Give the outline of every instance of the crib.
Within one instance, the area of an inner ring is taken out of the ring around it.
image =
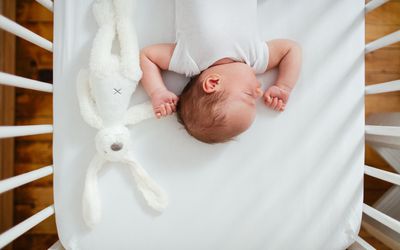
[[[90,150],[93,134],[89,128],[67,123],[68,119],[80,119],[78,114],[66,115],[67,110],[76,108],[76,99],[62,100],[60,94],[75,85],[66,85],[64,68],[68,60],[75,57],[76,51],[87,48],[93,34],[83,35],[83,42],[67,38],[65,31],[79,29],[73,25],[91,18],[85,14],[84,19],[79,19],[79,15],[86,12],[91,1],[81,1],[82,11],[78,11],[75,1],[35,0],[55,15],[55,41],[54,44],[1,15],[0,15],[0,28],[33,43],[51,52],[58,53],[58,58],[55,58],[54,85],[9,74],[0,71],[0,84],[54,93],[55,125],[0,126],[0,138],[54,133],[54,165],[49,166],[0,181],[0,194],[54,173],[55,204],[46,208],[0,235],[0,249],[55,213],[60,240],[48,249],[108,249],[115,245],[116,249],[187,249],[191,242],[198,244],[190,249],[294,249],[297,244],[300,247],[295,249],[376,249],[358,235],[362,212],[372,220],[380,223],[387,230],[381,232],[363,220],[368,231],[391,248],[399,248],[400,221],[397,220],[362,202],[362,174],[368,175],[400,186],[400,175],[362,164],[363,160],[364,142],[383,147],[400,150],[400,124],[364,124],[364,95],[378,94],[400,90],[400,80],[359,87],[363,80],[364,53],[366,54],[400,41],[400,30],[358,48],[353,47],[364,41],[364,15],[387,2],[388,0],[372,0],[365,5],[359,1],[345,1],[323,13],[332,17],[350,6],[348,15],[344,12],[342,18],[348,18],[347,25],[335,35],[351,33],[354,35],[346,37],[343,48],[335,52],[342,58],[347,55],[341,53],[353,50],[349,60],[343,59],[343,65],[337,65],[334,57],[332,62],[325,58],[326,55],[317,55],[319,62],[327,66],[348,67],[358,72],[356,75],[346,74],[332,80],[332,82],[357,83],[337,95],[350,106],[350,113],[340,114],[332,108],[339,103],[322,102],[330,114],[337,114],[336,121],[317,114],[317,108],[296,125],[297,129],[303,128],[314,115],[321,121],[309,131],[317,134],[308,141],[303,141],[298,153],[291,156],[301,164],[314,163],[315,158],[298,158],[306,149],[314,149],[314,145],[322,135],[332,133],[332,136],[326,135],[326,145],[322,142],[321,147],[337,147],[334,153],[313,150],[322,163],[324,157],[331,160],[324,162],[328,170],[318,170],[313,168],[295,171],[303,177],[313,176],[322,180],[309,183],[316,189],[328,185],[328,191],[333,192],[329,183],[322,183],[333,175],[334,181],[348,183],[344,186],[355,193],[347,193],[340,189],[334,197],[334,206],[321,205],[330,215],[329,219],[319,212],[308,213],[307,210],[317,206],[320,196],[310,197],[314,193],[298,184],[290,187],[299,189],[299,197],[288,203],[262,190],[266,187],[262,178],[277,179],[276,186],[282,179],[288,182],[294,181],[295,176],[287,168],[296,164],[289,159],[282,162],[283,170],[274,170],[275,172],[258,173],[259,168],[240,169],[239,166],[233,168],[240,172],[240,176],[229,174],[232,181],[224,183],[228,188],[217,189],[221,176],[226,176],[227,168],[218,168],[217,164],[211,166],[217,170],[208,168],[208,174],[198,168],[190,169],[169,168],[176,175],[172,176],[157,167],[157,160],[144,157],[150,152],[138,147],[160,135],[155,132],[146,137],[139,133],[147,130],[155,130],[158,127],[151,122],[139,126],[139,132],[134,135],[138,138],[137,147],[150,171],[154,172],[159,179],[172,179],[183,183],[169,184],[170,196],[176,195],[175,202],[179,205],[170,204],[172,212],[167,211],[165,215],[154,215],[144,211],[143,204],[130,205],[137,202],[137,195],[133,197],[129,195],[130,191],[122,191],[130,188],[129,180],[121,184],[121,174],[109,169],[103,177],[103,200],[113,204],[112,193],[105,189],[107,181],[125,196],[130,196],[118,206],[127,206],[134,216],[125,219],[131,223],[138,221],[135,227],[118,219],[118,209],[107,206],[108,214],[115,214],[115,219],[105,213],[103,219],[105,221],[97,232],[88,233],[82,229],[77,204],[70,205],[73,195],[79,194],[79,177],[74,190],[66,188],[65,178],[71,180],[73,172],[65,167],[74,164],[83,169],[93,152]],[[263,232],[271,229],[264,225],[269,220],[276,227],[298,222],[298,225],[287,226],[281,234],[292,235],[296,230],[310,231],[289,242],[278,235],[276,239],[263,239]],[[176,141],[173,145],[179,148],[177,143],[188,145],[192,149],[211,154],[216,150],[219,155],[241,153],[238,148],[232,145],[210,148],[196,144],[187,144],[190,141],[164,137]],[[269,195],[269,199],[291,206],[306,200],[297,206],[304,220],[288,213],[287,221],[282,221],[276,209],[281,209],[283,216],[287,211],[278,205],[272,209],[270,203],[263,196]],[[79,130],[73,145],[81,145],[79,151],[69,151],[65,142],[69,140],[62,134],[69,125],[73,130]],[[164,31],[157,24],[149,27],[160,31],[157,37],[150,35],[144,37],[141,45],[157,42],[160,37],[172,40],[171,32]],[[222,165],[231,164],[244,164],[241,155],[233,156],[230,161],[216,155],[213,159]],[[143,230],[142,240],[134,241],[113,235],[130,229],[136,236]],[[180,190],[180,185],[193,185],[192,195],[197,195],[199,202],[195,199],[179,204],[178,199],[189,198],[188,192]],[[168,12],[168,2],[147,1],[145,10],[159,6],[160,11]],[[186,211],[193,210],[201,220],[192,222],[184,229]],[[245,145],[252,145],[259,138],[257,134],[250,131],[241,140]],[[175,129],[173,120],[167,121],[164,128],[167,132],[178,136],[183,135],[183,131]],[[273,12],[282,7],[272,1],[259,1]],[[315,91],[327,98],[336,85],[328,83],[328,91],[320,88]],[[259,119],[254,131],[261,131],[261,126],[274,127],[268,120]],[[307,8],[306,3],[296,3],[280,1],[288,5],[292,3],[294,12]],[[307,6],[316,13],[329,7],[323,3]],[[232,207],[235,197],[223,199],[223,195],[234,193],[241,201],[237,208]],[[334,172],[334,166],[352,165],[349,171]],[[197,238],[202,238],[200,229],[208,228],[211,234],[198,243]],[[133,97],[136,100],[132,104],[141,103],[147,97],[141,92]],[[187,239],[177,243],[180,236],[170,231],[187,232]],[[183,160],[195,165],[196,156],[189,153]],[[321,240],[315,239],[317,231],[327,229],[326,225],[334,224],[329,232],[320,232]],[[74,13],[77,15],[76,23],[68,25],[68,14]],[[171,81],[185,82],[172,73],[164,76]],[[295,38],[298,33],[312,32],[311,30],[288,31],[289,36]],[[211,188],[200,189],[200,181],[209,180]],[[329,46],[323,47],[327,40],[320,39],[321,46],[316,49],[330,48],[335,41],[328,42]],[[267,83],[273,81],[274,73],[261,77]],[[174,161],[161,153],[160,158],[166,163],[173,164]],[[156,21],[171,28],[174,22],[165,24],[166,20],[155,17]],[[256,159],[245,163],[250,167],[261,164]],[[281,24],[283,28],[293,25],[295,18]],[[314,22],[318,15],[305,17],[305,22]],[[335,224],[331,220],[347,218],[344,224]],[[83,160],[69,161],[68,159],[88,154]],[[266,111],[258,111],[260,116],[275,117]],[[270,215],[279,217],[279,221],[263,215],[265,209]],[[196,174],[191,181],[183,181],[185,173],[190,176]],[[217,203],[215,210],[206,210],[210,203]],[[275,155],[265,155],[278,166]],[[246,218],[227,224],[234,218],[247,215]],[[304,85],[298,87],[300,92],[309,93]],[[308,103],[299,97],[291,102]],[[346,214],[339,216],[332,209],[337,209]],[[93,30],[90,22],[82,29]],[[291,118],[275,118],[294,123]],[[138,33],[146,33],[143,26],[139,27]],[[170,85],[178,93],[182,88]],[[261,205],[256,209],[249,205],[255,203]],[[338,145],[333,143],[336,137],[341,141]],[[264,34],[266,37],[276,35],[273,32]],[[106,245],[107,237],[114,245]],[[308,221],[310,228],[302,228]],[[346,205],[340,205],[341,200],[346,200]],[[334,160],[341,156],[347,160]],[[241,229],[231,228],[240,224]],[[330,123],[338,121],[338,127]],[[350,95],[356,96],[354,103]],[[258,150],[258,157],[264,157]],[[118,225],[113,225],[112,221],[117,221]],[[342,131],[350,128],[347,134]],[[88,142],[82,144],[82,138]],[[89,242],[97,241],[99,245]],[[255,187],[247,187],[253,183]],[[154,150],[163,151],[157,147]],[[310,68],[304,70],[311,72]]]

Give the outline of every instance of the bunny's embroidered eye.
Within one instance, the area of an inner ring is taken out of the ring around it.
[[[115,95],[117,93],[121,95],[122,95],[122,89],[119,89],[113,88],[114,92],[113,94]]]

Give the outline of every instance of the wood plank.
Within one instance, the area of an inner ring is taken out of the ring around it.
[[[27,141],[18,138],[16,141],[16,152],[15,152],[18,156],[15,161],[16,164],[30,164],[51,165],[52,163],[52,142],[46,141]],[[19,138],[24,138],[23,136]]]
[[[25,185],[16,189],[15,194],[16,199],[14,200],[15,204],[15,212],[14,220],[16,224],[35,214],[45,208],[54,203],[53,196],[53,189],[51,185],[48,185],[43,187],[29,186]],[[33,228],[28,232],[31,234],[45,234],[43,233],[51,234],[56,231],[54,215],[48,219],[39,224]]]
[[[0,70],[6,72],[11,73],[15,73],[15,37],[7,32],[0,30]],[[13,125],[15,121],[14,111],[15,95],[15,89],[12,87],[0,86],[0,125]],[[13,138],[0,140],[0,179],[4,179],[14,175],[14,139]],[[0,232],[5,231],[13,225],[13,218],[14,214],[13,207],[14,192],[12,190],[1,195],[0,196]],[[15,19],[15,6],[16,4],[14,0],[9,0],[7,1],[0,1],[0,13],[1,13],[13,20]],[[12,244],[11,244],[3,249],[6,250],[12,250]]]
[[[365,20],[367,30],[370,25],[370,24],[379,25],[387,25],[395,24],[400,25],[400,14],[399,16],[400,8],[400,1],[398,0],[392,0],[371,12],[367,14]]]
[[[17,75],[25,77],[34,79],[38,79],[37,71],[43,69],[52,69],[52,64],[53,60],[52,57],[52,53],[51,53],[44,49],[29,42],[19,38],[18,37],[16,41],[18,49],[16,54],[17,62]]]
[[[16,111],[16,115],[17,119],[22,118],[37,117],[35,116],[42,117],[51,117],[53,112],[52,102],[52,98],[53,98],[51,93],[40,92],[31,90],[25,90],[21,91],[17,91],[16,98],[16,104],[17,102]]]
[[[400,29],[398,24],[389,24],[385,25],[375,24],[369,24],[366,32],[366,36],[365,38],[367,43],[371,42],[384,36],[392,33]],[[400,47],[400,43],[396,43],[389,46],[390,47]]]
[[[23,250],[24,249],[35,250],[39,250],[48,249],[52,244],[58,240],[58,237],[56,233],[50,234],[40,234],[32,235],[28,233],[28,234],[22,236],[16,239],[14,244],[15,248],[15,249],[19,249]]]
[[[367,73],[365,77],[367,86],[368,85],[373,84],[386,82],[400,79],[400,72],[394,72],[390,73],[382,72],[368,72],[367,70]]]
[[[39,23],[47,22],[52,23],[53,19],[53,17],[52,12],[51,12],[33,0],[28,0],[30,1],[18,1],[17,7],[18,11],[18,19],[17,19],[19,23],[26,22],[41,22]]]
[[[19,117],[17,121],[14,123],[17,125],[31,125],[48,124],[52,124],[53,122],[53,117],[51,116],[36,116],[34,117]],[[49,140],[51,140],[51,136],[49,137],[45,137]]]
[[[365,155],[368,155],[368,159],[366,156],[365,163],[365,164],[385,170],[385,171],[394,172],[394,169],[377,153],[372,147],[367,144],[365,147]]]
[[[365,68],[367,74],[374,73],[399,73],[400,65],[400,52],[399,48],[387,47],[377,50],[366,55],[365,59],[366,61]]]
[[[368,95],[365,99],[365,110],[366,116],[367,116],[372,113],[383,112],[399,112],[400,110],[400,97],[399,93],[385,93],[387,94]]]
[[[375,248],[378,250],[390,250],[390,248],[385,245],[381,242],[371,235],[362,227],[361,227],[359,235],[360,235],[360,237],[367,241],[370,244]]]
[[[22,186],[15,189],[15,197],[14,201],[16,206],[21,205],[31,206],[29,210],[23,210],[27,213],[23,215],[15,214],[19,219],[14,222],[18,223],[30,216],[53,204],[54,200],[53,199],[53,189],[51,186],[45,187],[40,187]]]

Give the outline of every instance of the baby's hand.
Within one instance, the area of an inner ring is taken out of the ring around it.
[[[284,111],[290,94],[290,89],[283,87],[275,85],[273,85],[268,88],[264,94],[264,102],[267,106],[276,111],[280,111],[280,112]]]
[[[157,91],[151,95],[151,100],[153,107],[153,109],[157,118],[162,118],[160,117],[165,116],[170,115],[176,111],[176,106],[178,99],[178,97],[173,93],[167,90],[160,90],[158,91]]]

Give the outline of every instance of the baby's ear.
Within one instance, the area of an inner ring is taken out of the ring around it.
[[[206,77],[202,83],[203,89],[206,93],[213,93],[218,90],[219,90],[221,86],[220,87],[221,80],[221,76],[217,74],[213,74],[206,76]]]

